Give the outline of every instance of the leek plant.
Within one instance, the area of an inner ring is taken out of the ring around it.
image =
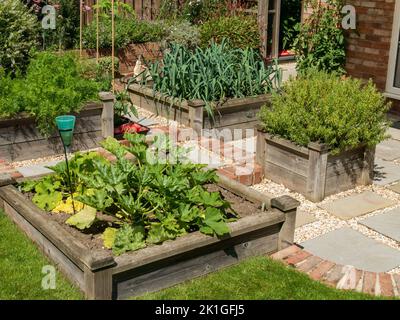
[[[179,44],[172,44],[165,53],[162,60],[150,64],[147,79],[153,80],[153,91],[171,97],[179,101],[200,99],[206,102],[205,108],[213,120],[215,112],[221,104],[229,98],[240,98],[254,96],[269,93],[280,86],[281,74],[276,61],[270,65],[266,65],[257,50],[251,49],[233,49],[224,41],[220,44],[213,43],[210,47],[204,49],[198,48],[191,50]]]

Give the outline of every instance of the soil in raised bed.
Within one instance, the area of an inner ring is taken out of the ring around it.
[[[64,229],[90,249],[103,249],[108,250],[103,247],[103,241],[101,237],[104,230],[108,227],[112,227],[114,222],[119,220],[111,216],[103,214],[99,212],[97,214],[98,221],[92,225],[89,229],[82,231],[68,225],[64,222],[72,215],[63,213],[53,213],[47,212],[47,217],[58,224]],[[260,205],[255,204],[215,184],[209,184],[204,187],[210,192],[220,192],[223,198],[231,203],[231,207],[235,211],[239,218],[260,213],[261,213],[261,209]],[[25,193],[24,195],[30,200],[32,200],[34,193]]]

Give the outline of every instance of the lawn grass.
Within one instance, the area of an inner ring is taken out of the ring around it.
[[[5,300],[12,300],[61,299],[65,300],[76,299],[81,299],[84,297],[78,289],[67,281],[64,276],[57,272],[56,279],[56,289],[43,290],[42,285],[42,278],[46,275],[41,272],[44,265],[53,265],[48,259],[44,257],[34,244],[14,225],[4,213],[0,210],[0,299]]]
[[[312,280],[307,276],[266,257],[255,257],[247,260],[239,264],[191,281],[158,292],[145,295],[138,299],[238,299],[370,299],[374,297],[358,293],[333,289]],[[64,278],[62,274],[57,273],[56,290],[42,290],[41,282],[43,277],[42,270],[43,266],[52,264],[44,257],[32,242],[0,211],[0,299],[83,299],[81,292]]]
[[[201,278],[195,279],[165,290],[158,292],[145,295],[137,299],[165,300],[170,299],[197,299],[204,300],[233,299],[270,300],[274,299],[297,300],[344,300],[355,299],[359,300],[372,299],[377,299],[372,296],[351,291],[338,290],[312,280],[306,275],[286,266],[281,263],[265,257],[256,257],[247,260],[239,264]]]

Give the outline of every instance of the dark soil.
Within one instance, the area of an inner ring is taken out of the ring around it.
[[[73,237],[77,239],[90,249],[105,249],[103,246],[103,241],[101,237],[102,234],[107,227],[115,226],[116,218],[98,212],[97,215],[98,221],[92,225],[89,229],[82,231],[68,225],[64,222],[72,215],[63,213],[53,213],[47,212],[48,219],[49,219],[58,223],[60,227],[68,231]],[[261,207],[219,186],[214,184],[210,184],[205,186],[208,191],[213,192],[217,191],[221,193],[224,199],[230,202],[232,208],[238,217],[242,217],[256,214],[261,212]],[[25,193],[25,196],[32,201],[33,193]]]

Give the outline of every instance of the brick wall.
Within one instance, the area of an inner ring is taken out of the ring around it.
[[[393,24],[393,18],[396,0],[371,0],[367,1],[355,0],[347,0],[347,4],[353,5],[356,9],[357,26],[355,30],[346,31],[347,48],[346,53],[347,60],[346,65],[346,69],[349,75],[355,77],[365,79],[372,79],[380,90],[385,91],[392,30]],[[393,99],[393,111],[400,113],[400,101]],[[304,8],[304,17],[308,17],[307,8]]]

